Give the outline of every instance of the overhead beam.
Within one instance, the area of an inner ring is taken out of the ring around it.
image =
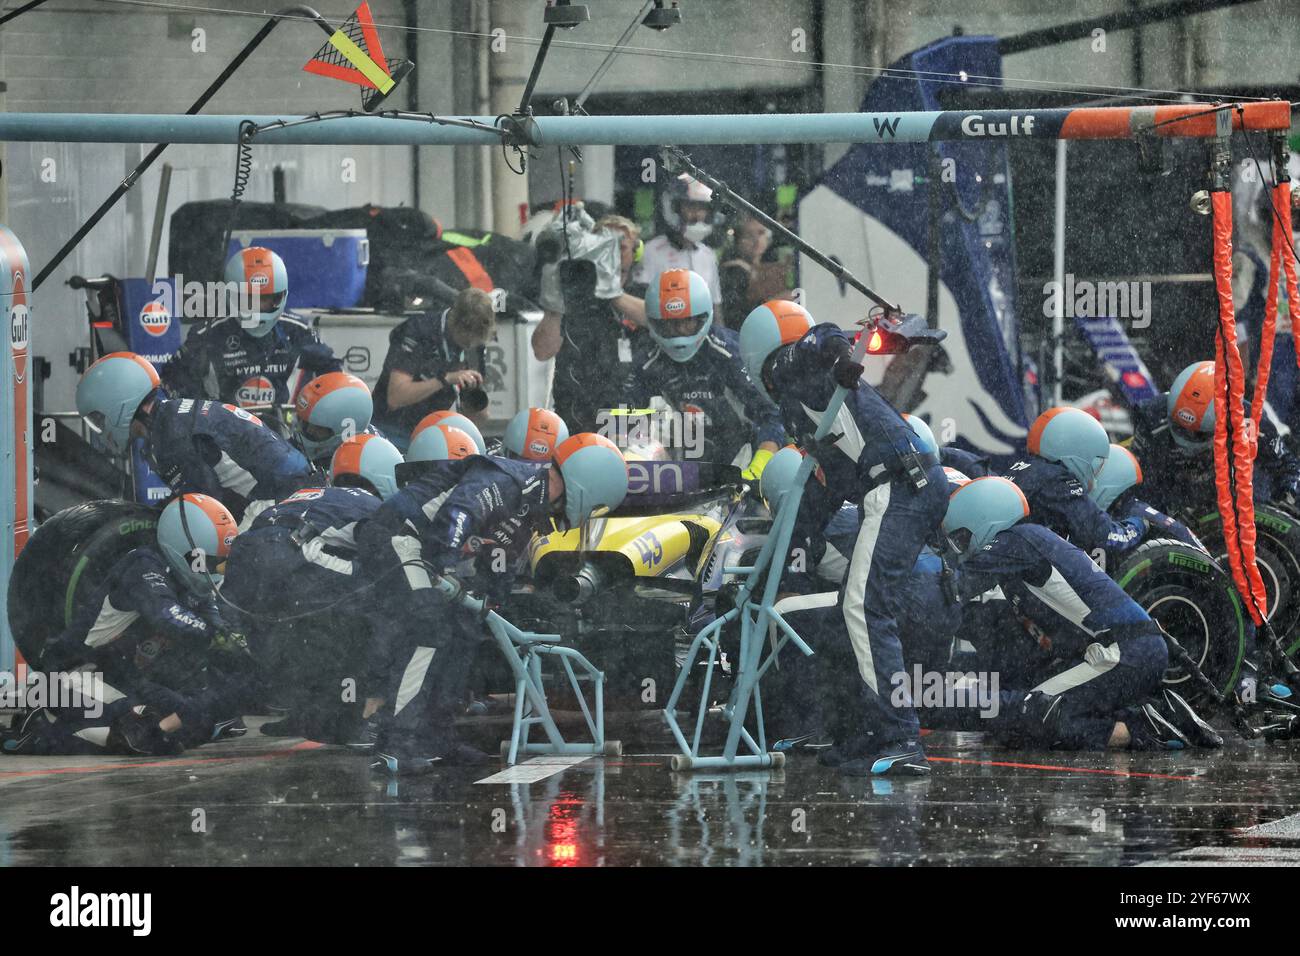
[[[1145,131],[1168,137],[1213,137],[1216,107],[1204,103],[1164,106],[869,113],[714,115],[561,116],[537,117],[534,145],[554,146],[805,143],[909,143],[952,140],[985,141],[993,139],[1127,139]],[[0,115],[0,141],[50,142],[234,144],[244,119],[260,125],[300,117],[214,115],[49,113],[12,113]],[[373,116],[350,116],[259,132],[253,142],[266,145],[501,145],[497,131]],[[1286,100],[1236,104],[1231,107],[1234,130],[1288,130],[1291,123],[1291,106]],[[491,128],[493,117],[468,117],[478,123]]]

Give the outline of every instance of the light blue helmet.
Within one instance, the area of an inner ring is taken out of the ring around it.
[[[997,534],[1013,526],[1029,514],[1029,504],[1023,492],[1014,482],[1002,477],[988,476],[969,481],[951,494],[942,526],[952,548],[963,558],[969,557],[989,544]]]
[[[406,461],[438,461],[459,460],[478,454],[478,450],[471,435],[459,428],[444,421],[422,430],[417,440],[412,442],[408,448]]]
[[[671,359],[678,362],[687,362],[696,355],[709,332],[713,321],[714,307],[710,290],[705,280],[697,273],[684,269],[671,269],[661,272],[650,284],[645,301],[648,330],[652,338]]]
[[[381,499],[386,500],[394,495],[398,489],[395,472],[396,466],[404,460],[397,448],[385,438],[372,432],[353,436],[344,440],[334,453],[331,463],[331,478],[334,485],[342,487],[356,486],[356,479],[362,479],[372,487]]]
[[[1107,433],[1098,420],[1081,409],[1060,405],[1043,412],[1032,425],[1028,437],[1027,446],[1030,453],[1062,465],[1089,491],[1105,464],[1110,452],[1110,442]]]
[[[739,334],[739,346],[745,367],[752,381],[763,384],[763,374],[765,365],[772,354],[782,347],[799,341],[815,324],[811,315],[800,305],[790,300],[774,299],[752,310],[742,324]]]
[[[559,469],[564,484],[565,514],[569,528],[576,528],[590,517],[598,517],[616,508],[623,502],[628,490],[628,476],[626,462],[621,451],[608,438],[588,432],[573,435],[555,449],[554,462]]]
[[[804,458],[802,450],[793,445],[788,445],[775,453],[765,466],[760,477],[760,493],[772,512],[776,513],[784,495],[793,488],[797,472]]]
[[[533,461],[549,461],[557,447],[569,437],[568,427],[554,411],[538,408],[528,408],[517,413],[508,423],[503,436],[503,447],[511,458]]]
[[[904,413],[902,416],[915,434],[916,438],[914,444],[918,452],[938,454],[938,444],[932,431],[928,424],[918,416]]]
[[[329,372],[311,380],[301,389],[295,402],[295,429],[308,458],[314,462],[328,458],[340,446],[344,439],[363,432],[369,427],[373,411],[373,400],[368,386],[358,377],[346,372]]]
[[[209,496],[190,493],[174,500],[163,509],[156,528],[157,543],[171,571],[190,590],[199,594],[209,593],[223,578],[223,564],[238,533],[238,525],[230,511],[218,500]]]
[[[79,381],[76,391],[76,405],[79,414],[89,419],[95,427],[100,429],[110,445],[123,452],[128,446],[130,425],[140,405],[159,387],[160,379],[154,366],[144,358],[131,352],[115,352],[102,357],[90,366]]]
[[[225,281],[238,284],[238,314],[241,328],[251,336],[261,338],[270,332],[284,311],[288,288],[287,270],[283,261],[276,253],[264,247],[252,246],[241,250],[229,259],[225,268]]]
[[[1140,484],[1143,479],[1140,463],[1128,449],[1116,444],[1111,444],[1108,458],[1090,493],[1092,498],[1103,510],[1108,509],[1117,498],[1130,488]]]
[[[1205,449],[1210,445],[1215,428],[1215,362],[1203,361],[1190,365],[1178,375],[1166,396],[1167,412],[1171,425],[1170,432],[1176,443],[1185,448],[1193,450]]]
[[[441,410],[433,412],[421,419],[412,432],[406,455],[407,461],[441,460],[433,456],[437,448],[438,437],[425,434],[438,425],[446,425],[459,429],[472,439],[478,454],[486,454],[486,446],[482,435],[477,427],[468,417],[450,410]]]

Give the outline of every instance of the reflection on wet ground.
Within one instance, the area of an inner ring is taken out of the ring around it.
[[[1296,747],[1237,743],[1218,753],[1146,754],[1013,753],[985,748],[974,736],[934,735],[927,742],[936,767],[932,779],[891,781],[841,777],[809,756],[796,756],[779,772],[673,774],[662,754],[586,760],[539,758],[515,771],[448,768],[425,777],[394,782],[370,773],[366,760],[343,750],[252,735],[169,760],[6,757],[0,765],[0,863],[15,865],[445,865],[570,866],[890,864],[1123,865],[1214,861],[1300,863]]]

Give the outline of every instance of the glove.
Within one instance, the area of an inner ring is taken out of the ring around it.
[[[759,449],[754,454],[745,470],[741,472],[741,477],[748,481],[758,481],[764,469],[773,456],[773,452],[766,449]]]
[[[1145,518],[1135,515],[1129,515],[1123,521],[1133,527],[1137,532],[1139,537],[1144,537],[1148,533],[1149,525]]]
[[[839,337],[834,337],[827,342],[822,350],[821,356],[823,363],[829,365],[832,370],[832,375],[837,384],[847,389],[855,389],[865,369],[863,365],[852,360],[850,346],[847,340]]]
[[[865,370],[864,366],[846,357],[836,362],[832,373],[837,384],[849,390],[855,390]]]

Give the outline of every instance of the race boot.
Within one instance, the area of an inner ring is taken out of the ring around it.
[[[1160,715],[1181,733],[1192,746],[1210,749],[1222,748],[1224,742],[1222,737],[1210,724],[1200,717],[1187,701],[1172,689],[1164,687],[1153,699],[1150,703]]]
[[[1016,715],[1019,735],[1035,746],[1053,747],[1060,739],[1062,735],[1063,696],[1033,690],[1023,699]]]
[[[838,772],[852,776],[907,776],[928,777],[931,772],[929,761],[918,742],[903,742],[891,747],[886,747],[867,755],[845,759],[837,766]]]
[[[273,737],[304,737],[306,729],[302,720],[291,711],[279,720],[265,722],[259,729],[262,736]]]
[[[1152,704],[1145,704],[1126,713],[1124,721],[1129,731],[1130,737],[1128,749],[1134,751],[1181,750],[1188,746],[1188,740],[1181,731],[1161,715]]]
[[[0,736],[0,751],[8,755],[43,756],[51,752],[51,745],[53,721],[51,716],[45,708],[38,708],[30,711],[20,719],[16,717],[12,726]]]
[[[133,707],[115,721],[109,733],[108,749],[137,755],[160,756],[180,754],[185,750],[184,745],[172,735],[166,734],[159,728],[159,714],[147,707]]]
[[[236,717],[215,722],[213,726],[211,737],[211,741],[234,739],[240,738],[247,734],[248,728],[241,717]]]

